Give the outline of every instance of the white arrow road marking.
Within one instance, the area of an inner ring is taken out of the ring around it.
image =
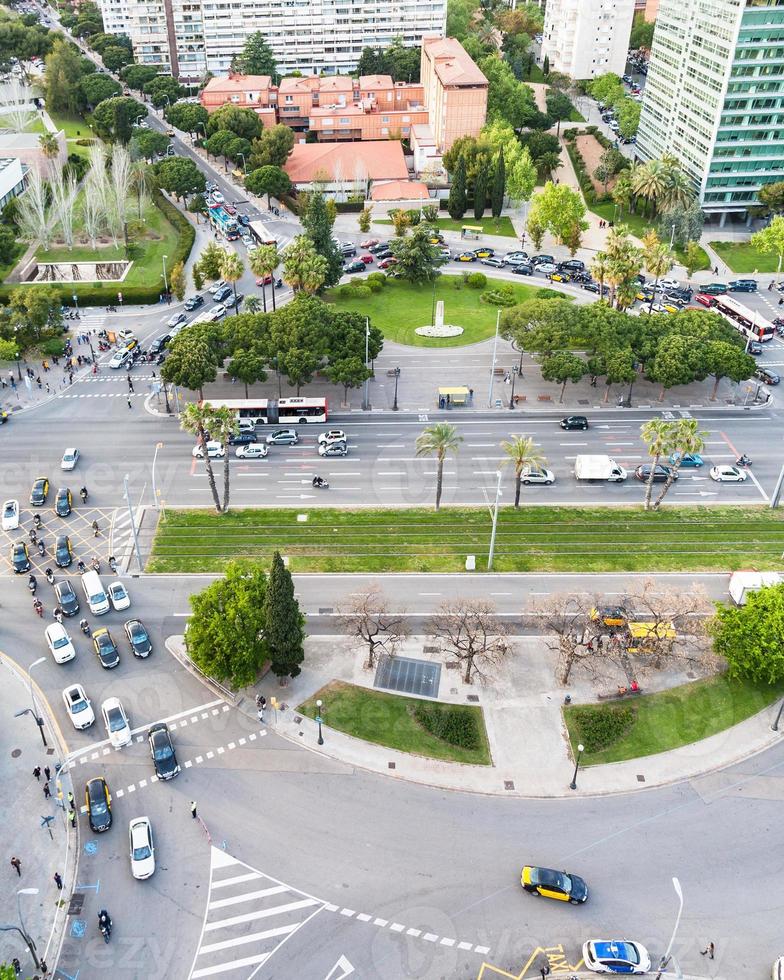
[[[336,963],[331,969],[324,980],[343,980],[351,974],[355,972],[355,969],[345,956],[341,955]],[[343,971],[338,974],[338,970]]]

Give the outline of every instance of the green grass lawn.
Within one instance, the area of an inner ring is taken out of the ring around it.
[[[483,743],[482,748],[470,750],[453,745],[433,735],[421,726],[412,714],[418,699],[368,689],[333,680],[296,709],[312,719],[317,715],[316,700],[323,701],[322,716],[326,726],[360,739],[393,749],[422,756],[455,762],[490,766],[491,760],[481,708],[467,705],[458,706],[465,713],[478,713]],[[441,705],[445,709],[456,707],[451,705]]]
[[[496,219],[491,216],[485,216],[479,219],[474,218],[472,214],[467,214],[463,219],[455,220],[449,217],[439,217],[436,222],[438,229],[460,232],[464,225],[481,226],[485,235],[491,235],[518,238],[509,216],[503,215]],[[393,225],[392,219],[374,219],[373,224]],[[466,240],[466,248],[471,248],[471,240]]]
[[[609,221],[613,221],[617,224],[623,224],[627,226],[631,234],[641,239],[653,224],[653,220],[639,215],[621,211],[614,203],[609,202],[590,204],[590,210],[600,218]]]
[[[486,508],[444,508],[437,514],[429,505],[434,478],[420,475],[434,472],[433,462],[418,462],[411,467],[410,484],[420,488],[423,508],[347,510],[318,508],[235,510],[220,516],[206,510],[167,510],[159,523],[148,568],[152,572],[220,571],[231,559],[241,558],[268,563],[276,550],[289,557],[291,570],[298,572],[463,572],[466,554],[477,555],[477,570],[485,570],[491,527]],[[653,513],[634,508],[521,507],[518,511],[506,506],[499,512],[494,571],[713,571],[749,568],[779,570],[784,549],[784,519],[780,512],[764,508],[700,507],[682,508],[665,506],[664,510]],[[297,522],[297,511],[309,514],[307,522]],[[505,479],[507,493],[512,494],[512,476]]]
[[[568,121],[578,123],[586,122],[581,113],[578,111],[576,107],[573,107],[572,111],[570,114]]]
[[[339,288],[327,291],[324,298],[342,309],[359,312],[370,317],[372,324],[382,330],[385,338],[402,344],[426,347],[455,347],[475,343],[494,335],[497,312],[495,307],[481,301],[482,290],[467,288],[460,276],[444,275],[436,281],[435,300],[443,299],[445,306],[445,322],[463,327],[463,334],[450,338],[428,338],[416,334],[415,329],[432,322],[433,298],[433,286],[419,286],[393,279],[388,280],[383,289],[367,298],[345,298],[339,295]],[[539,292],[535,287],[513,283],[518,303],[533,297]],[[467,263],[466,272],[481,271],[482,267],[475,263]],[[488,280],[488,287],[494,284],[495,280]]]
[[[634,719],[630,728],[614,743],[601,750],[583,754],[582,762],[586,765],[616,762],[666,751],[700,740],[725,730],[762,710],[784,692],[784,682],[773,686],[740,680],[729,680],[725,674],[649,695],[642,695],[622,704],[633,709]],[[580,717],[586,706],[578,705],[564,708],[564,715],[574,752],[581,738]],[[612,702],[590,707],[610,712],[622,702]]]
[[[162,255],[173,255],[177,241],[177,231],[154,204],[150,203],[145,212],[145,220],[143,226],[143,234],[132,233],[128,236],[138,247],[138,252],[133,258],[133,266],[124,281],[124,285],[146,285],[160,276],[162,284]],[[70,250],[63,246],[36,252],[37,259],[44,262],[101,261],[121,260],[126,257],[123,244],[116,248],[110,244],[100,246],[95,251],[88,245],[80,244]]]
[[[530,74],[527,76],[526,81],[537,83],[545,83],[546,79],[542,71],[541,67],[535,64],[532,64]]]
[[[63,130],[67,140],[82,138],[93,138],[95,134],[84,118],[78,115],[70,115],[63,113],[49,112],[50,117],[57,128]]]
[[[707,271],[712,268],[712,264],[710,258],[705,250],[699,245],[700,263],[695,271]],[[676,247],[674,250],[677,261],[683,265],[686,261],[685,250]]]
[[[734,273],[777,273],[779,262],[778,256],[772,253],[763,253],[744,242],[733,242],[711,241],[710,245]]]

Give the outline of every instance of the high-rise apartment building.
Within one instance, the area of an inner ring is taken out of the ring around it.
[[[207,71],[219,76],[227,74],[233,56],[240,52],[248,36],[259,30],[271,46],[282,74],[297,70],[307,74],[350,72],[356,68],[364,46],[385,47],[399,36],[407,46],[419,46],[425,34],[444,34],[446,0],[259,0],[100,0],[108,32],[129,34],[137,61],[144,64],[160,64],[184,81],[199,81]]]
[[[645,161],[668,153],[676,157],[694,182],[705,214],[719,217],[722,227],[729,214],[747,216],[763,183],[784,179],[784,0],[660,0],[637,140],[637,152]]]
[[[564,73],[577,80],[590,79],[609,72],[624,74],[629,40],[635,8],[635,0],[549,0],[546,7],[541,52],[542,60],[547,55],[551,69]]]

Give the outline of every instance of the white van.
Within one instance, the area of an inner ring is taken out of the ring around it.
[[[89,570],[82,574],[82,587],[90,609],[94,615],[101,615],[107,613],[110,609],[110,604],[108,596],[104,590],[98,573],[93,570]]]

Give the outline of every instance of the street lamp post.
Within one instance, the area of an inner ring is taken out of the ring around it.
[[[771,727],[773,731],[779,731],[779,724],[784,713],[784,700],[782,700],[775,721]]]
[[[493,394],[494,376],[496,364],[497,349],[501,310],[498,308],[497,315],[496,326],[492,360],[489,384],[488,399],[488,407],[492,407]]]
[[[671,226],[671,237],[669,246],[670,250],[672,250],[674,243],[676,225],[674,222]]]
[[[323,703],[319,698],[316,702],[317,712],[316,720],[318,725],[318,736],[317,745],[323,745],[324,741],[322,733],[322,724],[323,720],[321,715],[321,711]]]
[[[165,400],[165,406],[167,415],[171,414],[171,410],[168,395],[168,388],[166,382],[162,380],[164,394]]]
[[[400,374],[400,368],[399,366],[394,369],[395,386],[394,391],[394,397],[392,409],[394,411],[398,411],[398,381]]]
[[[245,154],[241,152],[239,152],[237,157],[242,157],[243,165],[243,171],[246,176],[247,176],[247,165],[246,161]]]
[[[680,883],[678,877],[673,877],[672,882],[674,889],[679,900],[679,907],[674,926],[667,949],[660,959],[656,980],[660,980],[663,972],[670,962],[672,948],[674,943],[681,918],[684,902],[683,895]]]
[[[517,346],[513,339],[510,343],[514,350],[519,351],[520,355],[520,361],[517,373],[513,373],[509,405],[510,410],[514,408],[515,403],[514,398],[515,382],[518,375],[521,379],[523,376],[522,370],[523,362],[523,350],[517,347]]]
[[[488,559],[488,571],[492,571],[494,556],[499,505],[499,501],[501,494],[501,485],[502,473],[500,469],[497,472],[497,482],[495,500],[493,511],[491,537]]]
[[[365,365],[366,369],[369,369],[369,318],[366,316],[365,345]],[[365,411],[370,410],[369,391],[369,377],[366,377],[364,385],[364,394],[362,408]]]
[[[168,297],[168,283],[167,274],[166,263],[168,256],[164,254],[162,257],[163,272],[164,286],[164,295]]]
[[[582,744],[578,744],[577,749],[577,754],[573,776],[572,780],[570,784],[570,789],[575,790],[577,789],[577,777],[581,756],[584,750],[584,746]]]
[[[38,957],[35,943],[27,931],[22,916],[20,898],[21,895],[38,895],[39,888],[25,888],[17,891],[17,908],[19,920],[19,926],[6,924],[0,926],[0,931],[17,931],[22,937],[35,963],[36,969],[41,969],[42,963]]]
[[[21,365],[20,354],[17,352],[15,356],[17,365],[18,375],[18,379],[21,383],[22,378],[21,369]]]
[[[156,445],[151,468],[152,489],[155,509],[159,510],[158,500],[158,496],[155,478],[155,467],[158,451],[165,445],[159,441]]]

